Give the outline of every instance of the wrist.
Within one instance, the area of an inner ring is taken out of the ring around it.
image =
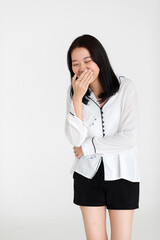
[[[74,95],[73,96],[72,100],[76,102],[82,102],[82,98],[78,97]]]

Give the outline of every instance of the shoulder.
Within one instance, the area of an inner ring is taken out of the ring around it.
[[[120,91],[122,91],[124,93],[133,94],[131,93],[136,92],[136,89],[135,84],[133,80],[129,78],[124,76],[118,75],[118,77],[120,84]]]

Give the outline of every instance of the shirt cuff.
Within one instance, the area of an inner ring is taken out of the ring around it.
[[[88,156],[92,155],[96,153],[96,149],[93,141],[94,137],[89,137],[85,139],[81,146],[84,156]]]

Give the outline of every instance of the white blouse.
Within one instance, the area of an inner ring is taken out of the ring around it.
[[[65,134],[70,143],[74,146],[79,147],[81,146],[84,155],[79,158],[75,158],[70,171],[72,175],[74,171],[90,179],[95,175],[102,160],[104,164],[104,180],[114,180],[122,178],[134,182],[140,182],[140,171],[137,159],[138,155],[137,146],[137,139],[139,124],[139,115],[138,98],[135,86],[133,81],[123,76],[116,75],[120,83],[120,87],[117,93],[109,98],[105,104],[101,107],[91,88],[91,95],[88,97],[89,101],[87,105],[82,102],[83,114],[83,121],[76,116],[74,109],[73,102],[70,96],[71,83],[67,91],[66,115],[65,124]]]

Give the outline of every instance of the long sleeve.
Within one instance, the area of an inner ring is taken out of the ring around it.
[[[74,109],[73,102],[70,96],[70,91],[71,85],[70,85],[67,91],[66,110],[65,129],[65,134],[66,136],[69,140],[71,144],[77,147],[80,147],[83,142],[86,138],[87,137],[88,129],[89,125],[95,121],[96,117],[92,114],[91,113],[85,104],[82,103],[83,115],[83,121],[79,118],[77,117]]]
[[[71,144],[77,147],[81,146],[82,142],[83,142],[87,135],[87,128],[84,124],[84,123],[81,119],[76,116],[74,109],[73,102],[70,96],[70,85],[67,91],[66,109],[65,129],[65,134],[66,136],[69,140]]]
[[[119,131],[113,135],[109,136],[101,137],[97,136],[91,137],[86,138],[86,139],[82,144],[82,148],[84,155],[89,157],[90,155],[98,153],[103,155],[106,154],[119,154],[134,147],[136,145],[138,126],[139,128],[138,99],[138,98],[136,90],[132,81],[129,81],[126,85],[123,95],[121,103],[121,111],[120,120]]]

